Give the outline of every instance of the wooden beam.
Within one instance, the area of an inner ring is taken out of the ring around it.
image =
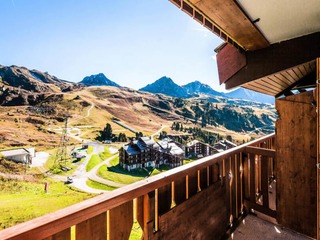
[[[191,3],[193,7],[206,16],[213,22],[223,30],[233,39],[234,39],[245,49],[253,50],[263,48],[269,46],[269,43],[259,30],[256,27],[249,17],[245,13],[237,3],[233,0],[214,0],[216,1],[208,0],[189,0],[184,2]],[[226,40],[224,36],[220,36],[222,39]]]
[[[289,40],[274,44],[266,48],[259,50],[246,52],[246,59],[247,63],[245,67],[241,69],[227,80],[225,83],[226,89],[230,89],[263,77],[268,76],[310,61],[316,59],[320,54],[320,32],[316,33]]]
[[[244,51],[239,51],[241,50],[237,49],[229,44],[226,44],[221,47],[221,49],[214,50],[218,52],[217,57],[217,64],[220,84],[224,83],[226,81],[242,68],[246,65],[246,57]]]
[[[317,77],[316,92],[316,96],[317,116],[317,239],[320,239],[320,170],[318,166],[319,166],[320,162],[320,110],[319,112],[320,104],[320,82],[319,84],[320,76],[320,58],[317,58],[316,61],[316,71]]]
[[[248,153],[260,155],[265,156],[271,157],[275,157],[276,152],[274,151],[276,150],[270,149],[255,147],[254,147],[249,146],[245,148],[245,151]]]

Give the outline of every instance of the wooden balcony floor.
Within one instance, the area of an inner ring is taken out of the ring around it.
[[[313,239],[306,236],[281,227],[281,226],[276,225],[261,219],[253,215],[248,215],[236,229],[233,234],[229,239],[230,240],[273,240],[277,239],[294,240],[308,240]]]

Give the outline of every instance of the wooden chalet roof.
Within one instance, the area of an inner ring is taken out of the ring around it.
[[[315,59],[320,56],[320,12],[320,0],[280,0],[271,0],[267,1],[259,0],[169,0],[190,16],[224,40],[228,43],[216,48],[220,83],[225,83],[226,89],[230,89],[241,86],[256,91],[277,97],[283,94],[290,94],[290,90],[297,89],[303,91],[302,89],[315,85]]]

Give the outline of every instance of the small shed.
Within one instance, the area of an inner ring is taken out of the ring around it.
[[[31,164],[32,162],[32,158],[35,157],[35,148],[18,148],[20,149],[7,150],[1,151],[1,153],[4,157],[5,159],[15,161],[13,162],[22,163]]]

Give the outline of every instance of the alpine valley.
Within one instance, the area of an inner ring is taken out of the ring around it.
[[[196,128],[222,136],[229,136],[238,144],[274,131],[274,122],[277,116],[273,104],[274,98],[246,90],[241,88],[229,93],[223,93],[215,91],[209,86],[198,81],[195,81],[183,86],[176,85],[170,77],[163,77],[152,83],[138,90],[120,86],[101,73],[85,77],[81,82],[75,83],[60,79],[48,73],[16,66],[0,66],[0,149],[15,146],[34,146],[45,148],[55,147],[59,142],[60,136],[57,132],[52,130],[62,126],[66,115],[69,115],[69,127],[83,127],[79,137],[94,140],[99,132],[109,122],[115,132],[125,133],[128,137],[135,136],[134,132],[141,132],[147,136],[161,129],[169,134],[176,135],[189,134],[187,129]],[[178,129],[172,128],[173,123],[179,123],[182,127]],[[71,141],[77,142],[76,138]]]

